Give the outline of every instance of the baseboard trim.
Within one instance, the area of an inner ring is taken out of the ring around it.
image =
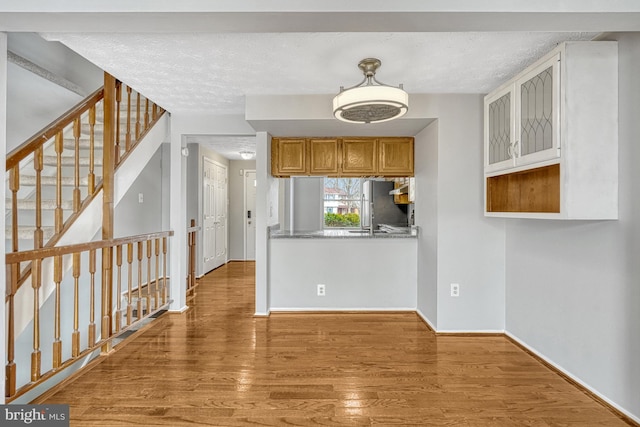
[[[253,316],[255,318],[266,318],[270,317],[271,312],[261,313],[256,312]]]
[[[416,315],[418,316],[421,321],[423,321],[430,331],[436,333],[436,329],[435,327],[428,318],[421,310],[417,309],[416,311]]]
[[[178,309],[172,309],[168,310],[168,313],[171,314],[180,314],[184,313],[190,309],[192,307],[190,307],[186,305]]]
[[[485,336],[486,337],[504,337],[505,335],[504,331],[498,330],[480,330],[476,331],[456,330],[443,330],[435,332],[439,336],[477,337]]]
[[[400,314],[415,313],[415,308],[364,308],[360,309],[354,308],[344,308],[342,309],[333,307],[325,309],[313,307],[315,308],[273,308],[269,311],[272,315],[293,314],[378,314],[382,313],[387,314],[393,314],[395,313]]]
[[[525,342],[511,333],[505,331],[503,335],[512,343],[536,360],[574,386],[605,407],[627,424],[640,427],[640,419],[628,412],[594,390],[589,386],[570,374],[542,355],[532,347],[528,346]]]

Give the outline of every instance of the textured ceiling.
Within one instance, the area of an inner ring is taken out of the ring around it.
[[[468,32],[438,33],[323,33],[66,33],[44,34],[45,38],[60,41],[92,62],[138,90],[172,113],[196,112],[210,114],[245,114],[245,95],[297,95],[337,93],[341,85],[352,86],[363,78],[356,64],[365,57],[377,57],[383,61],[377,75],[378,80],[391,85],[402,83],[409,94],[446,93],[486,93],[495,88],[562,41],[592,39],[596,33],[558,32]],[[239,158],[237,153],[246,148],[255,151],[253,137],[215,137],[203,136],[191,137],[230,158]]]
[[[255,136],[243,136],[209,135],[189,135],[185,138],[187,143],[196,143],[207,147],[215,151],[224,157],[233,160],[242,160],[239,152],[246,151],[253,152],[255,157],[256,143]]]
[[[351,86],[362,79],[357,64],[364,57],[377,57],[383,61],[377,75],[380,81],[394,85],[403,83],[408,93],[486,93],[503,82],[561,41],[592,38],[594,33],[330,33],[128,34],[82,33],[50,35],[151,98],[171,112],[196,111],[217,114],[244,114],[244,95],[301,94],[335,94],[341,85]]]

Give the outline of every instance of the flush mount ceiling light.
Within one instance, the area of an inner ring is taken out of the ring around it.
[[[364,78],[358,85],[345,89],[341,85],[339,94],[333,98],[333,112],[335,117],[342,121],[353,123],[374,123],[388,121],[403,116],[408,110],[408,94],[403,89],[402,83],[397,87],[386,85],[375,79],[376,70],[381,66],[381,60],[374,58],[362,59],[358,65],[364,74]]]
[[[255,154],[254,152],[250,151],[242,151],[238,154],[240,154],[241,158],[245,160],[249,160],[253,158]]]

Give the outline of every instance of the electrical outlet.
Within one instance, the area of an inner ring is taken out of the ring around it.
[[[451,283],[451,296],[454,297],[458,297],[460,294],[460,285],[456,283]]]
[[[325,296],[325,285],[323,284],[318,284],[317,287],[317,296]]]
[[[144,201],[144,197],[143,193],[139,193],[138,196],[138,201],[139,203],[143,203]]]

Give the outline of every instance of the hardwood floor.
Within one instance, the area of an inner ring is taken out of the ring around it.
[[[193,309],[181,315],[164,315],[143,333],[105,360],[47,399],[44,403],[66,403],[71,404],[71,426],[189,426],[198,425],[221,426],[251,425],[270,426],[368,426],[372,425],[527,426],[615,426],[627,424],[606,408],[538,362],[504,337],[471,337],[435,336],[414,313],[368,314],[278,314],[267,318],[254,318],[254,263],[232,262],[201,279]]]

